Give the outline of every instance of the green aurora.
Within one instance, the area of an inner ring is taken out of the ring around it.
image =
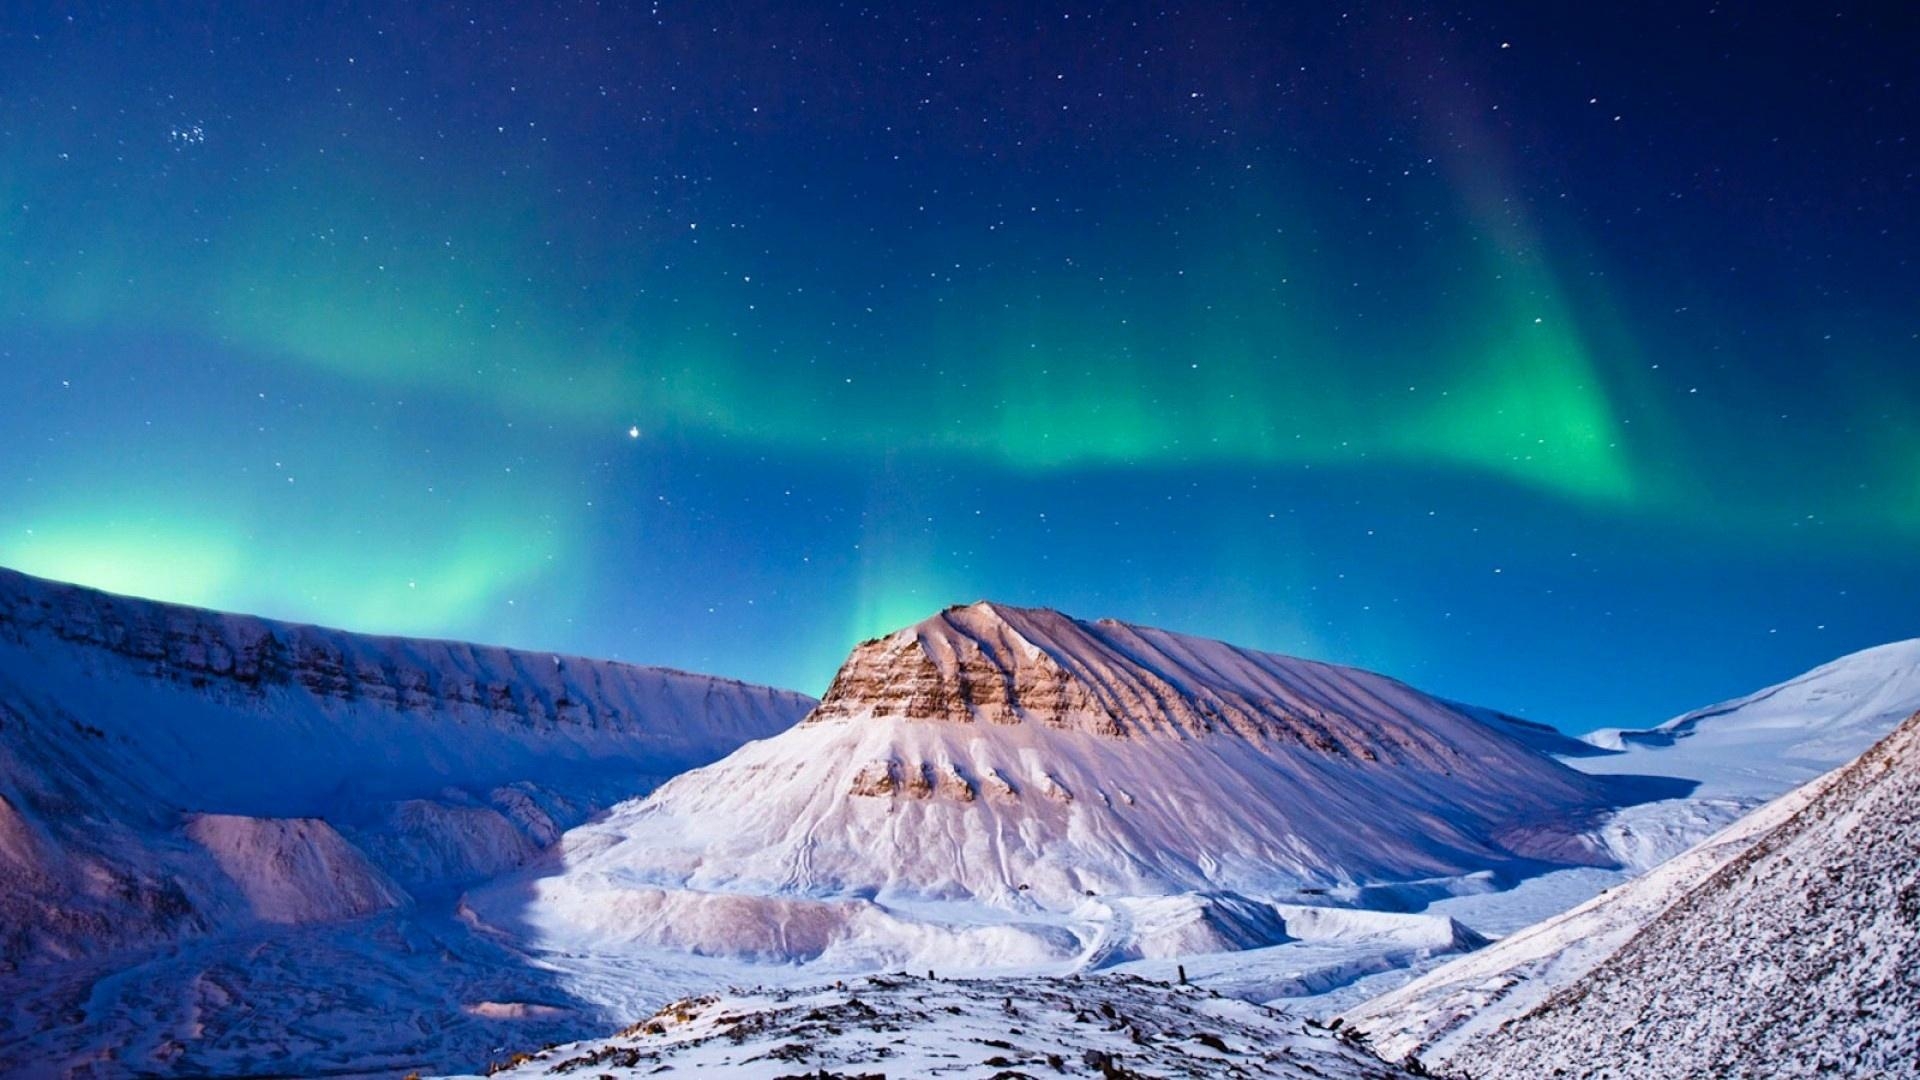
[[[392,632],[483,637],[716,669],[819,689],[844,645],[981,594],[1179,623],[1181,628],[1411,670],[1461,663],[1469,643],[1430,643],[1492,607],[1436,585],[1520,565],[1540,581],[1525,618],[1658,607],[1660,595],[1763,579],[1799,559],[1855,597],[1920,537],[1920,410],[1912,262],[1766,300],[1744,267],[1783,254],[1765,245],[1728,253],[1714,233],[1615,205],[1635,177],[1585,178],[1526,133],[1560,122],[1447,32],[1431,50],[1483,74],[1446,93],[1371,89],[1343,108],[1175,97],[1153,106],[1179,141],[1127,142],[1127,114],[1088,97],[1085,132],[1040,112],[1002,138],[938,137],[905,92],[872,119],[808,113],[822,94],[763,95],[773,120],[715,89],[675,127],[672,96],[583,61],[551,79],[462,72],[501,83],[481,104],[455,109],[408,57],[345,28],[262,46],[287,72],[275,77],[224,45],[218,72],[192,75],[154,41],[134,48],[96,27],[48,24],[0,78],[0,336],[14,444],[0,460],[0,564],[126,592]],[[1389,525],[1453,530],[1361,567],[1351,559]],[[1708,603],[1696,593],[1671,633],[1699,633]],[[1861,232],[1862,268],[1898,238]],[[1553,708],[1568,697],[1531,683],[1512,692]],[[680,634],[674,622],[711,612],[725,624]],[[1849,624],[1882,634],[1892,616],[1879,609]],[[776,620],[830,627],[805,642]],[[1679,134],[1648,134],[1678,160]]]

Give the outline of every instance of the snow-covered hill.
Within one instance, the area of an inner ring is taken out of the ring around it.
[[[394,911],[408,919],[451,907],[460,887],[520,865],[595,812],[797,721],[814,703],[802,695],[678,672],[445,642],[370,637],[126,598],[0,571],[0,972],[18,1023],[0,1017],[0,1066],[22,1030],[42,1040],[53,1015],[80,1030],[106,1029],[117,991],[138,980],[117,978],[79,996],[96,1014],[80,1018],[46,1004],[129,962],[164,964],[238,935],[246,939]],[[217,1031],[225,1018],[210,1008],[195,1023]],[[187,985],[206,973],[190,964],[175,975]],[[231,1010],[250,1014],[259,1003],[231,1002]],[[156,992],[165,996],[168,976],[155,974]]]
[[[1580,907],[1437,970],[1350,1013],[1348,1022],[1388,1059],[1416,1055],[1428,1066],[1486,1076],[1896,1075],[1910,1072],[1920,1058],[1920,849],[1920,712],[1856,761],[1784,796],[1667,864]]]
[[[666,1073],[754,1080],[808,1077],[934,1077],[987,1080],[1037,1076],[1206,1078],[1235,1077],[1293,1080],[1393,1080],[1412,1075],[1385,1063],[1336,1035],[1266,1009],[1194,988],[1125,977],[1065,977],[1054,979],[934,979],[890,974],[829,988],[741,992],[679,1000],[612,1038],[503,1057],[497,1076],[533,1078],[561,1074],[634,1078]]]
[[[1579,774],[1470,712],[1377,675],[1114,622],[1084,623],[1055,612],[982,604],[951,610],[854,650],[816,711],[799,726],[670,782],[651,797],[568,835],[562,854],[527,875],[470,894],[475,919],[555,950],[650,947],[869,970],[887,965],[998,967],[1060,962],[1094,966],[1131,959],[1243,948],[1301,937],[1315,904],[1405,908],[1461,888],[1479,891],[1550,868],[1607,861],[1581,833],[1607,807],[1645,792],[1645,784]]]
[[[1683,714],[1649,730],[1603,729],[1586,737],[1596,747],[1620,753],[1581,762],[1581,767],[1596,772],[1650,772],[1691,777],[1703,783],[1698,795],[1770,798],[1852,760],[1920,707],[1920,639],[1909,639],[1856,652],[1754,693]]]
[[[1609,729],[1589,734],[1588,742],[1603,753],[1566,756],[1575,767],[1595,774],[1668,776],[1694,781],[1698,786],[1685,798],[1624,808],[1601,831],[1600,838],[1622,863],[1639,870],[1656,866],[1759,806],[1855,758],[1920,707],[1920,638],[1856,652],[1751,694],[1684,714],[1654,728],[1642,730]]]

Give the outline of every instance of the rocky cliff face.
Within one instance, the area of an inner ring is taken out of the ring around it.
[[[809,722],[824,722],[852,717],[999,724],[1037,723],[1059,728],[1075,727],[1115,736],[1126,733],[1119,716],[1045,652],[1038,650],[1000,619],[1001,609],[982,603],[971,608],[954,608],[918,627],[859,645],[842,667]]]
[[[1335,666],[1268,654],[1109,620],[1083,622],[1057,612],[984,603],[949,609],[919,624],[856,647],[806,724],[852,721],[928,721],[960,724],[1027,725],[1115,738],[1192,739],[1225,736],[1366,762],[1418,763],[1443,770],[1481,750],[1512,753],[1518,741],[1505,728],[1481,721],[1481,711],[1449,706],[1446,731],[1416,721],[1422,712],[1444,705],[1389,679]]]

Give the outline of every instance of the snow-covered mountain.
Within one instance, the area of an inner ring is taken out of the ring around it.
[[[1586,737],[1595,747],[1622,752],[1581,764],[1584,769],[1615,772],[1655,771],[1667,775],[1683,775],[1702,781],[1701,795],[1773,797],[1786,787],[1796,786],[1851,760],[1920,707],[1920,638],[1895,642],[1853,653],[1751,694],[1683,714],[1649,730],[1603,729]]]
[[[1453,890],[1479,891],[1553,867],[1608,862],[1582,832],[1607,808],[1646,792],[1646,784],[1580,774],[1468,710],[1373,674],[1110,621],[1081,622],[1055,612],[982,603],[953,609],[854,650],[815,712],[794,728],[671,781],[649,798],[568,835],[561,855],[520,879],[478,890],[467,898],[475,919],[554,949],[577,950],[643,946],[780,961],[826,961],[854,970],[896,962],[981,967],[1064,961],[1093,966],[1139,957],[1237,949],[1300,937],[1323,916],[1305,908],[1360,905],[1402,910]]]
[[[1920,712],[1855,762],[1790,794],[1673,862],[1597,900],[1449,965],[1354,1012],[1349,1021],[1390,1058],[1415,1053],[1427,1064],[1479,1076],[1687,1077],[1785,1075],[1910,1076],[1920,1055],[1920,806]]]
[[[63,1022],[77,1039],[99,1035],[140,1007],[115,998],[148,977],[130,972],[96,984],[100,972],[152,962],[150,992],[159,1001],[204,983],[209,960],[186,958],[227,939],[266,940],[275,934],[394,912],[409,920],[451,907],[460,887],[521,865],[598,810],[797,721],[815,702],[802,695],[680,672],[445,642],[372,637],[132,599],[0,571],[0,986],[21,1021],[0,1020],[0,1072],[22,1067],[8,1047],[23,1032],[39,1040]],[[194,1003],[200,1031],[259,1024],[258,1002]]]
[[[1002,979],[929,979],[894,974],[826,988],[728,993],[680,1000],[611,1038],[504,1056],[497,1076],[530,1078],[566,1074],[637,1078],[667,1072],[744,1080],[810,1077],[934,1077],[991,1080],[1036,1076],[1211,1078],[1232,1076],[1268,1080],[1397,1080],[1414,1075],[1384,1063],[1338,1035],[1270,1010],[1197,989],[1121,976]]]
[[[1565,755],[1577,769],[1603,775],[1654,775],[1688,779],[1698,786],[1683,799],[1649,803],[1623,809],[1602,829],[1600,837],[1621,862],[1640,871],[1656,866],[1759,806],[1855,758],[1920,707],[1920,638],[1858,651],[1756,692],[1684,714],[1654,728],[1639,730],[1606,729],[1589,735],[1587,741],[1603,754]]]
[[[610,1029],[674,996],[737,982],[794,986],[900,968],[1025,976],[1016,981],[940,982],[952,1026],[920,1010],[884,1016],[950,1052],[1011,999],[1038,1017],[1060,995],[1094,995],[1138,1011],[1142,1066],[1204,1070],[1214,1052],[1257,1075],[1294,1075],[1246,1057],[1268,1014],[1123,978],[1059,982],[1092,967],[1194,982],[1251,1002],[1366,991],[1590,897],[1868,744],[1920,705],[1920,641],[1866,651],[1787,683],[1652,729],[1576,741],[1539,725],[1427,695],[1378,675],[1138,627],[984,603],[955,609],[855,649],[824,700],[697,675],[444,642],[376,638],[115,597],[0,571],[0,1001],[0,1071],[10,1075],[399,1073],[476,1065],[496,1048],[537,1046]],[[1505,1020],[1604,964],[1645,922],[1811,798],[1777,804],[1706,847],[1546,929],[1504,941],[1370,1029],[1394,1053],[1464,1044],[1486,1026],[1461,1014]],[[602,1072],[627,1060],[704,1064],[691,1026],[649,1044],[589,1046]],[[762,1012],[769,1040],[797,1002],[837,1015],[854,1002],[773,988],[703,1017]],[[819,1056],[851,1066],[895,1044],[854,1031]],[[1105,1030],[1062,1033],[1033,1017],[1034,1031],[1093,1055],[1115,1053]],[[1220,1048],[1179,1043],[1195,1012],[1223,1017]]]

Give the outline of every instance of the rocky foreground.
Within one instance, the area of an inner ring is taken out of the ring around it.
[[[581,1076],[722,1075],[740,1080],[825,1077],[860,1080],[896,1077],[1014,1080],[1024,1077],[1284,1078],[1288,1080],[1392,1080],[1411,1075],[1380,1060],[1340,1035],[1277,1012],[1196,988],[1121,976],[1000,979],[941,979],[890,974],[809,990],[736,992],[677,1001],[612,1038],[517,1054],[496,1066],[492,1074],[513,1077]]]

